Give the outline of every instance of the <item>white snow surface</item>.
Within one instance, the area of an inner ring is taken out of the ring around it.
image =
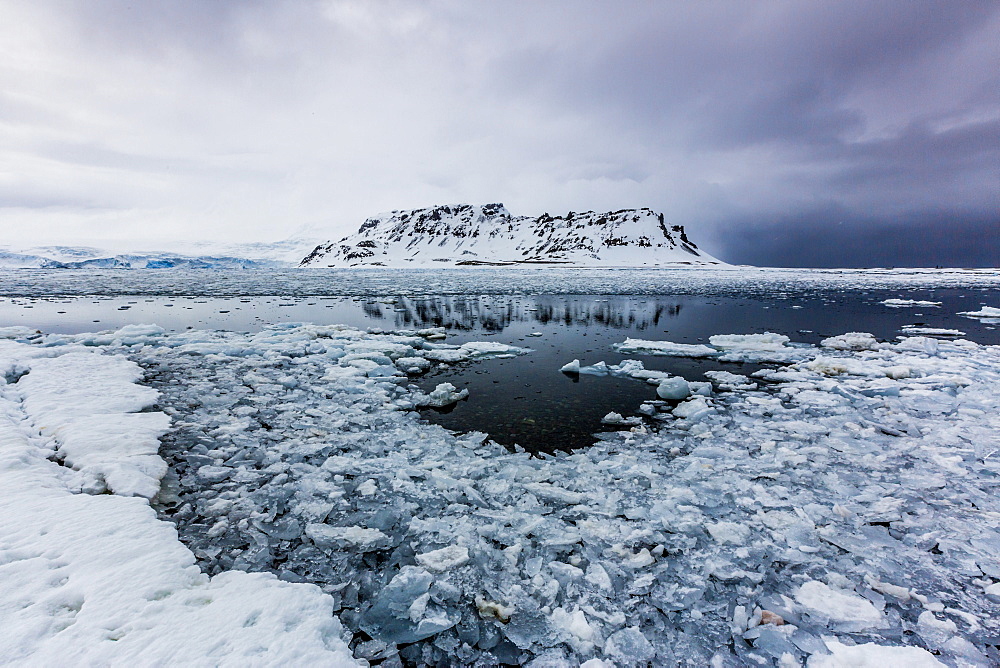
[[[166,463],[158,456],[159,438],[169,429],[170,419],[162,412],[137,412],[155,402],[159,392],[136,384],[143,374],[138,365],[123,358],[83,352],[33,360],[28,365],[29,373],[16,385],[22,394],[22,408],[41,434],[55,441],[57,454],[69,465],[83,474],[85,488],[94,494],[108,489],[115,494],[151,498],[159,491],[160,481],[167,471]]]
[[[315,585],[282,583],[269,573],[228,572],[210,578],[200,572],[190,551],[179,543],[174,525],[158,519],[146,499],[149,484],[164,472],[150,463],[149,442],[166,427],[161,413],[133,414],[154,400],[157,392],[132,384],[141,374],[135,364],[119,357],[72,352],[49,359],[35,357],[38,350],[21,344],[0,348],[0,366],[27,368],[28,373],[15,384],[0,383],[0,663],[31,665],[278,665],[357,665],[341,637],[343,631],[328,598]],[[67,461],[78,460],[81,472],[62,466],[46,458],[55,450],[65,450]],[[104,476],[113,494],[83,493],[93,482],[93,474]],[[155,425],[122,419],[142,416],[155,419]],[[100,439],[110,439],[102,453]]]
[[[171,335],[157,328],[98,334],[42,336],[0,343],[9,384],[2,387],[0,534],[0,656],[17,662],[52,663],[70,654],[86,663],[198,662],[328,664],[349,660],[335,614],[374,639],[356,644],[357,657],[393,660],[576,665],[595,659],[620,666],[650,661],[655,665],[893,665],[996,665],[1000,658],[989,639],[1000,634],[1000,526],[996,482],[1000,474],[1000,347],[914,336],[872,349],[797,347],[783,341],[725,337],[724,343],[787,348],[796,354],[753,375],[768,383],[690,400],[655,414],[655,428],[620,432],[578,451],[537,457],[504,449],[481,434],[457,434],[417,420],[406,379],[358,367],[363,360],[381,368],[437,349],[414,331],[372,334],[339,326],[285,325],[250,334],[190,331]],[[175,421],[160,450],[173,472],[157,497],[210,577],[200,574],[170,525],[157,520],[145,498],[82,494],[84,473],[48,460],[58,445],[27,418],[23,394],[35,364],[64,355],[76,360],[85,346],[89,355],[119,355],[154,373],[159,405]],[[786,623],[761,623],[766,610]],[[642,373],[632,359],[620,371]]]

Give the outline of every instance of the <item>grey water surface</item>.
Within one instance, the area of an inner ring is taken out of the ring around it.
[[[752,289],[742,296],[727,289],[707,289],[705,294],[615,295],[523,295],[509,294],[346,297],[296,294],[216,297],[205,295],[0,296],[0,326],[18,325],[64,333],[117,329],[128,324],[154,323],[172,331],[196,328],[254,332],[271,324],[293,322],[351,325],[363,329],[399,330],[444,327],[450,344],[486,339],[532,349],[530,354],[436,369],[411,381],[427,392],[443,381],[471,391],[468,399],[443,410],[426,409],[421,413],[428,420],[454,430],[487,432],[497,442],[538,452],[572,449],[592,444],[595,433],[610,429],[600,422],[609,411],[631,416],[644,401],[657,399],[654,386],[628,378],[609,376],[572,376],[558,372],[569,361],[616,364],[629,357],[615,352],[612,345],[634,338],[705,344],[711,335],[773,332],[786,335],[794,342],[817,344],[825,337],[852,331],[870,332],[881,340],[892,340],[912,325],[958,330],[977,343],[1000,343],[1000,334],[995,325],[956,315],[961,311],[977,310],[983,303],[1000,304],[1000,289],[972,284],[966,287],[918,289],[857,288]],[[749,375],[761,366],[703,359],[639,356],[646,368],[664,371],[702,382],[706,370],[723,370]],[[901,298],[941,302],[941,306],[892,308],[880,303],[887,298]],[[165,292],[175,283],[160,284]]]

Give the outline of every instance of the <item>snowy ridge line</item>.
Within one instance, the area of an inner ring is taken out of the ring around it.
[[[48,349],[0,340],[0,365],[10,379],[28,370],[16,383],[0,379],[0,664],[62,665],[71,660],[80,665],[357,665],[340,636],[344,631],[333,615],[329,598],[314,586],[280,582],[271,574],[226,573],[210,578],[200,572],[190,551],[178,541],[175,527],[158,519],[145,498],[166,467],[152,465],[148,442],[167,426],[163,414],[127,413],[145,407],[156,393],[132,384],[141,374],[134,363],[94,351],[80,353],[74,344]],[[57,448],[83,468],[78,472],[47,459]],[[95,494],[102,479],[116,494]],[[34,420],[43,424],[42,434],[30,426]],[[110,447],[101,453],[102,440]]]
[[[372,638],[353,640],[355,656],[375,662],[568,665],[810,665],[996,665],[1000,658],[992,639],[1000,633],[1000,502],[994,490],[1000,471],[1000,347],[914,336],[889,344],[861,332],[831,337],[820,347],[798,347],[765,335],[722,335],[716,340],[735,359],[796,353],[755,376],[769,382],[765,388],[732,374],[711,377],[718,389],[654,412],[655,433],[642,424],[577,451],[541,457],[508,451],[478,434],[457,434],[416,420],[412,393],[390,369],[409,371],[420,352],[436,350],[427,332],[366,333],[344,327],[277,326],[256,334],[145,331],[37,337],[28,349],[47,351],[67,345],[92,345],[128,357],[152,372],[164,408],[177,422],[162,446],[177,479],[168,478],[159,500],[206,571],[225,574],[235,568],[276,573],[283,580],[316,582],[345,625]],[[639,365],[622,363],[618,372],[640,373]]]

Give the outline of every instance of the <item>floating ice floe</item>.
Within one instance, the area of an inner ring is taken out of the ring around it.
[[[441,362],[454,363],[472,360],[480,360],[492,358],[508,358],[530,351],[527,349],[496,342],[470,342],[459,346],[454,346],[446,344],[428,344],[428,349],[421,352],[422,356],[430,360]]]
[[[663,379],[658,382],[656,392],[658,397],[662,399],[679,401],[685,399],[691,395],[691,388],[689,383],[684,378],[678,377],[672,377]]]
[[[612,347],[618,352],[628,354],[640,354],[682,357],[707,357],[719,354],[719,350],[700,344],[685,344],[666,341],[654,341],[628,338],[622,343],[616,344]]]
[[[624,353],[682,357],[717,357],[720,361],[737,362],[787,362],[803,358],[806,354],[802,345],[798,344],[789,345],[789,337],[771,332],[761,334],[735,334],[717,335],[710,337],[710,346],[699,344],[683,344],[666,341],[649,341],[629,338],[624,342],[612,346],[616,351]]]
[[[966,336],[965,332],[955,329],[926,327],[918,325],[904,325],[900,331],[904,334],[910,336],[914,335],[931,336],[944,336],[953,337]]]
[[[610,412],[601,419],[602,424],[610,425],[633,426],[641,424],[641,418],[635,417],[624,417],[620,414],[616,412]]]
[[[452,383],[442,383],[437,385],[435,389],[428,394],[416,393],[411,397],[416,406],[441,408],[456,403],[461,400],[466,399],[469,395],[469,389],[458,390]]]
[[[941,305],[941,302],[906,299],[891,298],[882,301],[881,304],[892,307],[937,307]]]
[[[871,333],[851,332],[827,338],[821,341],[820,345],[826,348],[849,351],[854,351],[877,350],[882,346]]]
[[[724,371],[708,371],[703,374],[721,389],[726,391],[747,390],[753,390],[758,387],[757,383],[753,382],[747,376]]]
[[[965,317],[977,319],[984,324],[1000,324],[1000,308],[985,306],[978,311],[960,312],[957,314]]]
[[[566,364],[560,368],[560,372],[571,374],[579,374],[581,370],[580,360],[575,359],[574,360]]]

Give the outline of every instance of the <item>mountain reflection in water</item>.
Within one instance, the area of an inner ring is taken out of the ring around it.
[[[444,327],[448,330],[502,332],[513,323],[557,324],[586,326],[597,325],[620,329],[632,329],[639,331],[660,326],[665,319],[679,316],[684,304],[623,297],[591,297],[573,298],[544,296],[529,298],[482,296],[443,296],[437,297],[378,299],[365,301],[362,307],[365,314],[372,319],[385,320],[391,319],[395,328],[417,328]]]

